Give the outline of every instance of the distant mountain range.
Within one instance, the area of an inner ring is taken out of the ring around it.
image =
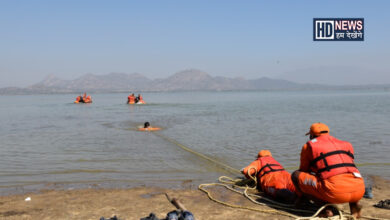
[[[329,86],[313,84],[301,84],[286,80],[274,79],[263,77],[258,79],[250,80],[242,78],[214,77],[205,72],[194,69],[191,69],[178,72],[169,77],[161,79],[150,79],[140,74],[113,73],[102,75],[86,74],[74,80],[63,80],[53,75],[49,75],[42,81],[33,85],[23,88],[12,87],[0,88],[0,94],[43,94],[60,93],[101,92],[124,92],[169,91],[223,91],[246,90],[289,90],[336,89],[341,86]],[[347,86],[347,88],[370,88],[379,86]],[[390,85],[382,85],[381,88],[390,88]]]

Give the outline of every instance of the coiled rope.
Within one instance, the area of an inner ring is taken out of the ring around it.
[[[232,191],[243,195],[247,198],[252,202],[259,205],[266,205],[275,208],[297,212],[306,213],[312,213],[312,211],[298,209],[292,208],[294,206],[288,204],[280,203],[270,199],[255,194],[251,194],[246,191],[257,188],[256,187],[257,182],[256,177],[249,176],[255,183],[255,187],[251,187],[247,185],[243,187],[237,185],[238,181],[242,181],[242,179],[234,180],[231,177],[221,176],[218,180],[222,183],[211,183],[199,184],[198,189],[206,193],[210,200],[229,207],[233,208],[237,208],[260,212],[274,214],[278,214],[286,216],[291,217],[297,220],[313,220],[326,219],[337,220],[335,219],[346,220],[355,219],[355,217],[349,214],[344,213],[337,207],[331,204],[326,204],[317,210],[317,212],[311,216],[307,217],[303,217],[292,214],[288,212],[274,209],[263,209],[237,205],[224,202],[214,198],[209,191],[205,189],[205,187],[212,186],[221,186],[226,188]],[[191,153],[220,166],[231,172],[236,174],[241,172],[237,169],[230,166],[205,155],[195,151],[188,147],[172,139],[165,136],[158,132],[152,132],[157,136]],[[340,214],[332,217],[323,218],[318,216],[327,206],[333,206],[338,212]],[[361,218],[371,219],[376,220],[383,220],[383,218],[379,218],[368,216],[361,216]],[[271,203],[269,204],[257,202],[253,197],[262,199]],[[243,192],[235,189],[232,187],[239,188],[245,188]]]
[[[318,216],[322,210],[329,206],[333,206],[340,214],[326,219],[334,219],[349,220],[355,218],[351,215],[347,214],[343,214],[338,208],[330,204],[327,204],[321,207],[314,215],[307,217],[303,217],[284,211],[285,210],[296,212],[305,213],[313,213],[313,211],[291,208],[295,205],[289,204],[280,203],[268,198],[254,194],[248,193],[248,189],[255,189],[248,186],[243,187],[235,185],[239,181],[243,181],[240,179],[234,180],[229,177],[221,176],[218,180],[222,183],[216,183],[200,184],[198,188],[204,192],[208,195],[209,199],[220,204],[233,208],[237,208],[266,213],[275,214],[286,216],[293,218],[297,220],[306,220],[325,219]],[[255,208],[247,206],[242,206],[221,201],[213,197],[209,191],[205,188],[209,186],[221,186],[226,188],[232,191],[243,195],[252,202],[259,205],[267,206],[278,209],[267,209]],[[253,198],[256,198],[268,201],[269,203],[262,203]],[[244,191],[240,191],[233,188],[244,188]],[[256,178],[251,177],[256,184]]]

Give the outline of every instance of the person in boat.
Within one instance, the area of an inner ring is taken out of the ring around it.
[[[144,125],[144,129],[147,129],[151,127],[149,122],[145,122]]]
[[[81,97],[80,95],[80,101],[78,102],[85,103],[91,103],[92,101],[92,100],[91,96],[86,94],[85,92]]]
[[[280,164],[280,163],[273,158],[271,152],[268,150],[262,150],[258,152],[257,159],[250,164],[241,171],[248,179],[252,177],[256,177],[257,185],[257,189],[278,200],[281,200],[290,203],[294,202],[296,198],[294,185],[291,179],[291,174],[284,169]]]
[[[84,102],[87,103],[91,103],[92,101],[92,100],[91,96],[86,94],[87,93],[84,93],[83,98]]]
[[[77,97],[75,102],[78,103],[84,103],[84,100],[82,96],[79,96]]]
[[[322,123],[313,123],[308,133],[310,140],[302,147],[300,159],[300,168],[292,174],[292,179],[299,197],[304,196],[318,203],[331,203],[336,204],[345,203],[349,203],[351,214],[357,218],[361,217],[361,211],[362,207],[358,203],[363,196],[365,191],[365,186],[363,178],[354,163],[354,150],[352,146],[349,142],[336,139],[330,135],[328,126]],[[328,217],[334,216],[332,210],[325,210]]]
[[[137,98],[136,96],[136,103],[140,103],[144,104],[145,102],[143,100],[143,96],[142,98],[141,94],[138,94]]]
[[[128,99],[127,104],[135,104],[135,96],[133,92],[132,94],[128,96]]]
[[[86,96],[88,95],[85,93],[84,94],[77,97],[75,103],[91,103],[92,101],[92,99],[90,95]]]

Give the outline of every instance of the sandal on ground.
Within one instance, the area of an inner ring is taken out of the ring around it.
[[[385,199],[387,200],[383,200],[379,201],[377,204],[373,205],[378,208],[390,209],[390,199]]]

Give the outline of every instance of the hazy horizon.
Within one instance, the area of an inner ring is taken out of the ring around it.
[[[161,79],[165,79],[170,77],[177,73],[189,71],[195,71],[204,72],[208,74],[212,77],[227,77],[232,79],[237,78],[242,78],[248,80],[254,80],[264,78],[268,78],[278,80],[285,80],[296,83],[305,84],[317,84],[327,86],[339,86],[380,85],[389,85],[390,82],[376,82],[370,79],[368,74],[366,79],[362,80],[365,76],[360,75],[359,77],[355,77],[351,78],[349,76],[350,72],[357,69],[345,67],[339,67],[324,69],[322,67],[314,68],[307,69],[303,71],[297,70],[296,72],[288,73],[283,75],[275,76],[260,76],[253,78],[249,78],[242,76],[230,76],[216,75],[197,68],[190,68],[176,71],[163,77],[150,77],[144,74],[137,72],[125,73],[127,72],[112,72],[100,74],[90,73],[81,74],[75,78],[64,78],[60,76],[53,74],[49,74],[45,76],[37,81],[25,86],[8,86],[11,87],[18,87],[22,88],[34,85],[43,81],[53,76],[61,80],[75,80],[90,74],[97,76],[105,76],[111,74],[125,74],[130,75],[135,74],[139,74],[147,78],[152,80]],[[314,72],[318,73],[317,81],[313,81],[307,76]],[[332,79],[328,76],[332,74],[337,75],[338,79],[343,79],[338,82],[332,82]],[[330,72],[324,75],[324,71],[328,71]],[[335,70],[341,71],[341,73],[335,72]],[[344,70],[347,70],[347,74],[345,74]],[[299,76],[298,81],[295,76]],[[1,89],[6,87],[0,87]]]
[[[113,72],[128,73],[139,73],[151,79],[167,77],[179,71],[187,69],[199,69],[213,76],[240,77],[251,79],[266,77],[289,80],[294,82],[339,85],[378,84],[390,84],[390,45],[387,41],[387,37],[390,32],[387,28],[390,24],[390,15],[387,11],[390,5],[389,1],[328,1],[320,4],[310,1],[293,2],[289,1],[279,2],[252,1],[243,3],[235,1],[167,1],[155,2],[133,1],[74,1],[58,2],[38,0],[34,1],[0,1],[0,48],[0,87],[18,86],[23,87],[39,82],[51,74],[66,80],[75,79],[87,73],[101,75]],[[315,17],[357,17],[365,19],[365,40],[361,42],[313,42],[312,37],[312,22]]]

